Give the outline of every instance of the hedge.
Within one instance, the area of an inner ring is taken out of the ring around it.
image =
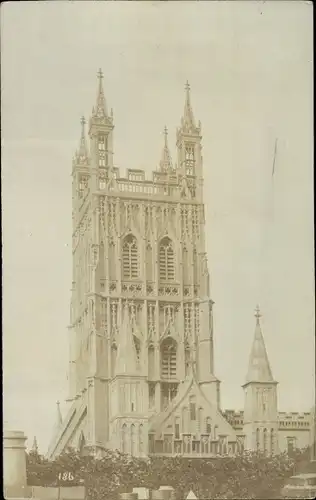
[[[178,456],[174,457],[153,457],[145,460],[134,458],[116,451],[108,450],[102,459],[96,459],[91,455],[81,456],[75,451],[70,449],[53,461],[48,461],[36,453],[30,452],[27,457],[27,473],[29,485],[56,486],[60,483],[58,477],[60,473],[71,472],[74,480],[63,482],[63,485],[76,485],[83,484],[86,488],[87,500],[117,500],[119,492],[131,491],[133,487],[142,486],[153,489],[158,489],[162,485],[169,485],[175,488],[176,498],[180,500],[186,497],[189,491],[193,490],[200,500],[241,498],[239,499],[273,499],[280,498],[280,491],[287,479],[301,469],[308,460],[308,449],[297,451],[290,457],[284,453],[274,457],[266,457],[260,454],[248,453],[234,457],[199,458],[189,459]]]

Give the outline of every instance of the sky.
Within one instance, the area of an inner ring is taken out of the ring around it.
[[[314,402],[315,362],[313,183],[313,117],[312,4],[308,2],[15,2],[2,4],[1,29],[2,60],[1,66],[3,281],[3,329],[4,417],[11,426],[26,432],[29,447],[36,434],[40,451],[46,452],[56,417],[56,401],[60,399],[62,412],[66,412],[68,353],[68,332],[71,273],[71,160],[79,141],[81,114],[89,118],[96,96],[98,68],[103,68],[107,104],[114,110],[115,129],[114,133],[115,163],[124,172],[126,168],[142,168],[149,172],[158,167],[163,143],[163,128],[168,126],[171,154],[176,159],[175,133],[183,111],[185,81],[190,80],[194,117],[202,123],[206,216],[206,240],[214,305],[215,351],[215,373],[222,382],[221,395],[223,408],[242,409],[244,383],[255,324],[254,310],[258,302],[262,313],[261,324],[274,377],[279,383],[279,409],[283,411],[309,411]],[[274,177],[272,169],[276,137],[278,141]]]

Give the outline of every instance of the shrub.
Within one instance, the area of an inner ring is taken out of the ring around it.
[[[271,499],[280,498],[280,491],[287,478],[294,474],[307,459],[306,450],[296,452],[291,458],[284,454],[273,457],[266,457],[260,454],[248,453],[234,457],[199,458],[193,459],[184,458],[179,456],[171,457],[152,457],[148,460],[133,458],[116,451],[108,450],[102,459],[96,459],[91,456],[81,456],[75,451],[70,449],[53,461],[49,461],[33,453],[28,454],[27,467],[28,481],[29,485],[56,486],[60,483],[58,475],[64,472],[71,472],[73,480],[62,484],[77,485],[84,483],[88,500],[117,500],[119,492],[130,491],[137,486],[143,486],[153,489],[157,489],[162,485],[174,486],[177,499],[181,500],[186,497],[189,491],[193,490],[200,500],[237,498],[244,499]]]

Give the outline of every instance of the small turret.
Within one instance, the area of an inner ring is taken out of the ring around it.
[[[165,172],[172,171],[173,169],[172,161],[170,152],[168,144],[168,131],[166,126],[164,129],[164,146],[162,152],[162,154],[159,166],[160,167],[160,171]]]
[[[191,90],[188,81],[185,86],[185,96],[184,111],[181,120],[181,124],[176,133],[176,141],[178,152],[178,173],[195,180],[191,184],[193,197],[202,199],[203,172],[202,171],[203,164],[201,140],[201,135],[200,121],[197,127],[191,103]]]
[[[79,165],[88,165],[89,163],[89,156],[86,138],[85,131],[85,127],[86,121],[84,117],[85,116],[82,116],[81,121],[81,134],[79,146],[79,150],[75,152],[75,160],[78,166]]]
[[[93,168],[103,169],[107,170],[113,166],[113,131],[114,127],[113,120],[113,109],[109,115],[103,87],[103,74],[101,69],[97,72],[98,82],[96,103],[92,110],[92,114],[89,123],[90,148],[91,154],[91,161]],[[104,171],[101,174],[107,177],[109,174]],[[97,186],[97,179],[95,179],[96,183]]]
[[[98,85],[97,94],[96,105],[97,106],[93,107],[92,114],[93,117],[104,118],[108,118],[107,106],[104,93],[103,84],[103,79],[104,77],[101,68],[100,68],[97,75],[98,77]]]
[[[277,383],[273,378],[261,328],[260,321],[261,314],[258,305],[255,312],[256,324],[254,338],[250,355],[248,370],[245,383],[243,386],[245,396],[244,413],[244,426],[243,430],[245,435],[245,448],[252,451],[260,451],[267,455],[273,455],[277,453],[278,449],[278,422],[277,399]]]

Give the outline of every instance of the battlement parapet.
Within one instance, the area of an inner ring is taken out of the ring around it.
[[[310,412],[279,412],[278,416],[279,426],[280,429],[292,428],[299,429],[309,429],[311,422],[311,416]]]

